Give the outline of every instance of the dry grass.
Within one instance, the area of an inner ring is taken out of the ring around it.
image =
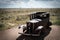
[[[56,14],[60,15],[59,12],[60,14],[60,9],[59,8],[53,9],[54,8],[50,9],[44,8],[45,9],[39,8],[41,9],[35,8],[37,9],[5,9],[1,10],[0,8],[0,25],[1,23],[6,27],[2,27],[2,29],[0,26],[0,30],[3,29],[1,30],[12,28],[10,27],[14,27],[20,24],[25,24],[28,19],[29,21],[29,14],[35,12],[39,12],[37,11],[42,12],[49,12],[50,14],[54,14],[58,15]],[[53,24],[55,23],[56,25],[56,21],[60,19],[57,18],[60,18],[60,16],[51,16],[50,18]],[[9,25],[9,23],[11,24],[15,24],[13,26]],[[60,25],[60,22],[59,23]]]

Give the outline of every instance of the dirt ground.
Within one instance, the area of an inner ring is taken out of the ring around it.
[[[4,31],[0,31],[0,40],[16,40],[16,38],[17,38],[21,35],[19,34],[18,33],[18,32],[22,32],[22,29],[18,29],[18,27],[14,27],[12,28]],[[52,29],[49,35],[45,37],[45,39],[43,40],[60,40],[60,26],[54,25],[51,26]]]

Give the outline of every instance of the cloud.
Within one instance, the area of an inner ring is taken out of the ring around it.
[[[58,8],[59,7],[60,9],[60,4],[59,0],[58,1],[56,0],[0,0],[0,8]]]
[[[60,8],[60,3],[57,1],[47,1],[49,2],[45,1],[33,1],[31,0],[27,3],[22,3],[21,8]]]
[[[60,2],[60,0],[54,0],[59,2]]]
[[[34,0],[37,1],[59,1],[60,3],[60,0]]]
[[[20,0],[0,0],[0,3],[3,4],[15,4],[21,2]]]
[[[55,1],[53,0],[34,0],[37,1]]]

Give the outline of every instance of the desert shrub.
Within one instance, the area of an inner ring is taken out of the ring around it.
[[[56,22],[53,22],[55,23],[53,24],[60,25],[60,20],[56,20]]]
[[[11,18],[9,17],[1,17],[0,20],[9,20]]]
[[[16,19],[18,21],[22,20],[20,16],[19,18],[18,15]]]
[[[0,28],[3,28],[4,26],[4,24],[2,23],[0,23]]]
[[[16,20],[18,21],[25,20],[28,18],[26,15],[19,15],[21,16],[17,16]]]

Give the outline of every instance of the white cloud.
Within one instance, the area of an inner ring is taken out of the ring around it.
[[[9,7],[15,8],[13,7],[18,8],[49,8],[60,7],[60,2],[53,0],[55,1],[40,1],[30,0],[26,1],[28,0],[24,1],[26,0],[0,0],[0,5],[1,5],[3,6],[0,6],[1,7],[6,6],[4,7],[8,7],[11,8]],[[5,5],[3,5],[3,4],[4,4]]]
[[[34,0],[37,1],[55,1],[53,0]]]
[[[31,0],[27,3],[23,2],[25,3],[21,3],[21,8],[53,8],[60,7],[60,6],[57,5],[60,5],[60,3],[57,1],[47,1],[49,2],[45,1],[36,1],[32,0],[34,1]]]

